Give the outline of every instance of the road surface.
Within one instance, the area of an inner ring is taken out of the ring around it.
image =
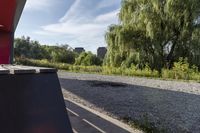
[[[156,79],[152,79],[132,77],[113,76],[109,76],[93,74],[85,74],[62,72],[58,72],[59,76],[61,85],[64,91],[64,96],[71,100],[81,104],[109,116],[113,118],[130,120],[146,126],[146,125],[150,125],[156,129],[170,133],[175,132],[188,132],[199,133],[200,129],[200,84],[193,82],[167,81]]]

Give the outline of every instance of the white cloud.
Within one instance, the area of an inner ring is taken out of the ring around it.
[[[64,22],[65,21],[69,18],[71,19],[77,17],[77,16],[80,12],[81,0],[75,0],[75,2],[74,3],[66,13],[60,20],[60,22]],[[78,9],[80,10],[77,10]]]
[[[112,6],[116,4],[118,2],[115,0],[100,0],[102,1],[98,4],[98,8],[104,8]]]
[[[115,22],[113,23],[116,23],[117,18],[116,20],[116,18],[119,12],[119,10],[114,10],[116,11],[108,12],[110,13],[100,15],[96,17],[95,22],[98,22],[103,23],[104,22],[105,23],[109,23],[114,20]]]
[[[118,22],[118,18],[117,15],[119,11],[119,9],[99,15],[94,12],[96,11],[98,6],[101,5],[102,8],[103,6],[104,5],[100,2],[96,3],[90,3],[90,4],[94,4],[93,6],[85,3],[85,0],[76,0],[69,10],[68,11],[57,23],[51,24],[44,26],[40,27],[43,30],[35,32],[38,34],[47,35],[53,35],[58,34],[56,35],[60,36],[66,35],[66,37],[70,36],[69,44],[70,43],[71,43],[77,46],[78,45],[85,45],[82,47],[89,47],[88,50],[97,49],[93,47],[96,45],[100,45],[99,46],[105,45],[104,36],[108,26],[111,24],[116,23]],[[91,2],[93,1],[94,2],[94,0],[90,0]],[[110,1],[114,2],[114,0]]]
[[[25,10],[46,10],[50,7],[55,4],[55,0],[27,0],[25,7]]]
[[[92,31],[92,34],[90,35],[95,36],[93,35],[100,33],[98,32],[105,31],[107,28],[107,26],[113,23],[116,23],[117,21],[117,15],[119,11],[118,10],[114,10],[116,11],[111,12],[101,15],[98,16],[94,19],[89,22],[85,23],[82,22],[82,18],[74,20],[75,19],[72,19],[64,21],[59,22],[59,23],[47,25],[48,26],[44,26],[41,28],[45,31],[63,34],[71,34],[76,36],[81,35],[87,35],[84,33],[90,34]]]

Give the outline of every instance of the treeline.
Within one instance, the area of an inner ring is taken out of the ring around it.
[[[77,53],[73,51],[73,49],[67,44],[52,46],[45,45],[41,45],[38,41],[34,41],[29,38],[31,37],[24,37],[24,36],[20,38],[16,38],[14,42],[14,52],[15,58],[24,58],[40,60],[45,59],[49,61],[50,62],[64,63],[78,65],[90,66],[95,65],[102,65],[102,59],[99,58],[95,55],[90,52],[84,52],[80,54]]]
[[[105,37],[108,45],[108,51],[105,64],[112,67],[131,67],[132,65],[136,66],[141,69],[145,68],[145,66],[149,66],[153,70],[157,70],[161,72],[163,68],[172,69],[174,62],[178,62],[181,58],[186,59],[190,67],[194,65],[200,68],[200,1],[198,0],[132,0],[123,0],[121,9],[119,15],[120,25],[111,25],[108,30]]]
[[[95,55],[89,52],[79,54],[75,53],[69,45],[62,45],[52,46],[40,45],[40,43],[36,41],[31,41],[29,37],[25,38],[25,37],[15,39],[15,56],[21,59],[24,57],[30,59],[36,59],[36,61],[32,60],[18,60],[23,64],[27,64],[43,66],[51,66],[60,69],[76,71],[95,71],[99,72],[100,70],[108,74],[116,74],[132,76],[132,75],[141,76],[156,77],[178,79],[191,79],[200,81],[200,4],[200,0],[122,0],[122,6],[119,15],[118,14],[120,23],[117,25],[110,25],[105,36],[105,39],[108,45],[107,48],[107,53],[104,59],[100,59]],[[87,66],[92,66],[94,65],[103,66],[102,68],[98,67],[84,67]],[[63,66],[62,63],[68,63]]]

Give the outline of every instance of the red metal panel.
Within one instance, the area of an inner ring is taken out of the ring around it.
[[[16,0],[0,0],[0,25],[3,25],[4,27],[3,29],[7,31],[12,31],[13,27],[13,22],[15,14],[16,6]]]
[[[13,40],[12,36],[13,30],[13,23],[15,14],[16,6],[16,0],[0,0],[0,26],[1,24],[0,31],[0,64],[8,64],[10,63],[10,59],[11,49],[10,50]]]
[[[10,53],[11,49],[9,48],[11,48],[12,40],[12,34],[8,32],[0,32],[0,64],[9,64],[10,62]]]

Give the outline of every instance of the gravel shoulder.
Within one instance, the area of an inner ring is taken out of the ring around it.
[[[152,79],[141,78],[133,77],[109,76],[100,75],[94,74],[83,74],[63,72],[58,72],[59,76],[64,95],[68,98],[74,101],[103,113],[111,116],[118,119],[123,119],[127,118],[138,122],[142,124],[149,124],[163,131],[172,133],[187,132],[191,132],[198,133],[200,130],[200,84],[191,82],[168,81]]]

